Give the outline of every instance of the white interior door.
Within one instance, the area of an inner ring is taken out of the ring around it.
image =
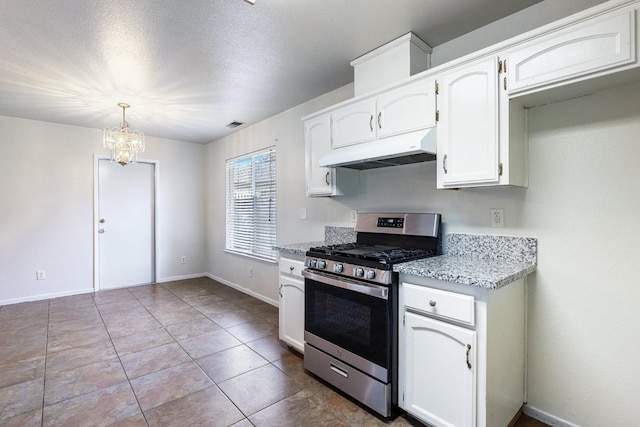
[[[106,159],[99,159],[98,164],[98,229],[99,251],[98,269],[99,289],[110,289],[155,282],[155,165],[151,163],[140,163],[133,165],[122,166]]]

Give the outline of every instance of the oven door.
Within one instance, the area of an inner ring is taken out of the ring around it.
[[[394,301],[389,287],[371,284],[364,282],[304,269],[303,273],[305,280],[305,342],[339,359],[384,382],[389,382],[392,360]]]

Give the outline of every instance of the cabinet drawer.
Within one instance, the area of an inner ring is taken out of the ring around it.
[[[285,258],[281,258],[279,264],[280,273],[285,274],[292,275],[303,279],[302,272],[304,268],[304,262],[302,261]]]
[[[449,319],[464,323],[470,325],[475,325],[475,310],[474,297],[426,287],[403,283],[404,293],[404,307],[438,317]]]

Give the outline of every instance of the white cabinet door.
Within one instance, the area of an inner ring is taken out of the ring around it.
[[[569,27],[528,43],[509,52],[507,61],[508,69],[509,94],[513,95],[529,89],[540,88],[565,80],[582,76],[635,62],[635,12],[631,6]]]
[[[279,291],[280,295],[279,312],[279,338],[301,353],[304,351],[304,281],[286,277],[280,275],[280,287]]]
[[[377,129],[377,137],[380,138],[418,130],[436,126],[435,114],[436,116],[435,79],[431,78],[417,81],[386,92],[377,97],[377,114],[375,122]]]
[[[437,188],[453,188],[470,184],[499,183],[499,110],[497,57],[490,57],[479,62],[454,69],[439,77],[440,89],[439,104],[440,118],[437,137],[437,157],[438,165]]]
[[[476,367],[476,332],[409,312],[405,313],[405,364],[406,365],[404,407],[406,411],[423,422],[440,427],[475,427]]]
[[[376,107],[375,98],[369,98],[350,104],[336,110],[331,113],[332,134],[332,147],[335,148],[364,142],[374,140],[376,136]]]
[[[330,168],[318,166],[319,159],[331,149],[331,134],[330,117],[328,114],[306,121],[304,125],[305,133],[306,165],[305,164],[306,177],[306,191],[308,196],[327,196],[334,195],[335,191],[334,179],[335,177],[335,170]]]

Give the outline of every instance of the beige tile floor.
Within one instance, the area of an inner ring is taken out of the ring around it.
[[[390,420],[382,420],[305,373],[300,356],[278,341],[278,313],[275,307],[207,278],[199,278],[4,306],[0,307],[0,426],[7,426],[276,426],[406,426],[420,424],[403,416]]]

